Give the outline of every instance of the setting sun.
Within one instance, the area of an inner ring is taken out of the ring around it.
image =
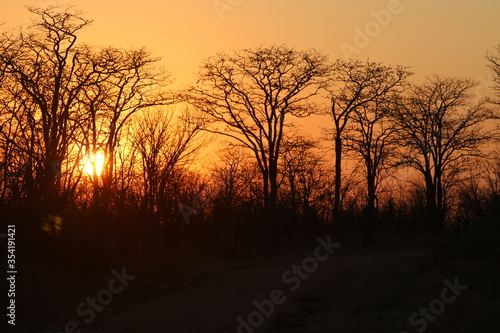
[[[101,176],[103,170],[104,164],[104,156],[103,152],[99,151],[96,152],[92,154],[88,155],[86,155],[83,159],[83,169],[87,174],[91,176],[94,175]]]

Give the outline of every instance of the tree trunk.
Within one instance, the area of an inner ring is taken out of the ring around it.
[[[365,246],[370,245],[375,228],[377,216],[376,205],[376,183],[375,172],[369,168],[367,168],[367,202],[364,210],[363,219],[363,241]]]
[[[343,229],[341,218],[341,182],[342,164],[341,166],[342,158],[342,140],[340,136],[340,132],[337,132],[335,138],[335,173],[334,196],[333,219],[333,231],[336,237],[342,237]]]
[[[264,206],[267,210],[270,206],[270,199],[269,180],[269,171],[265,170],[262,170],[263,182]]]
[[[429,224],[429,229],[435,230],[438,223],[438,211],[436,201],[436,186],[432,178],[430,171],[425,172],[426,192],[426,201],[427,221]]]
[[[444,213],[445,209],[444,204],[444,194],[442,182],[442,174],[440,171],[436,171],[436,177],[435,175],[436,181],[435,180],[436,188],[436,206],[435,227],[436,231],[442,231],[444,227]]]
[[[341,164],[342,160],[342,140],[340,136],[340,133],[336,133],[335,140],[335,173],[334,196],[334,202],[333,213],[334,223],[337,224],[339,223],[340,212],[341,208],[341,176],[342,168]]]
[[[274,211],[277,207],[278,186],[277,181],[277,162],[271,161],[270,160],[269,181],[270,185],[269,198],[269,206],[268,208],[272,211]]]
[[[376,178],[374,172],[368,170],[367,175],[367,201],[366,210],[369,211],[375,211],[376,207]]]

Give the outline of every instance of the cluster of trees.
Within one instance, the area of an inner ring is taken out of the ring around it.
[[[35,238],[65,239],[70,244],[93,243],[113,260],[131,253],[142,254],[157,253],[159,246],[167,252],[210,247],[222,253],[269,246],[278,246],[282,240],[299,247],[306,237],[335,226],[340,233],[347,226],[361,227],[368,237],[384,223],[430,230],[475,223],[498,205],[500,185],[500,159],[494,155],[498,140],[496,100],[473,95],[477,82],[465,78],[432,76],[419,85],[409,81],[412,74],[408,68],[367,61],[341,60],[332,63],[317,50],[300,51],[286,46],[269,46],[218,54],[203,62],[196,83],[181,91],[170,91],[171,77],[145,49],[126,49],[78,44],[77,34],[91,22],[70,8],[29,8],[35,19],[31,29],[17,33],[4,32],[0,37],[0,212],[3,220],[13,220]],[[325,153],[315,139],[295,129],[296,120],[315,114],[330,116],[331,120],[327,136],[334,149]],[[217,163],[201,172],[191,170],[198,151],[205,146],[207,133],[217,133],[216,138],[227,144]],[[500,88],[500,49],[486,57],[495,77],[496,93]],[[400,170],[412,170],[403,182]],[[93,172],[81,165],[90,160]],[[103,165],[95,162],[102,155]]]

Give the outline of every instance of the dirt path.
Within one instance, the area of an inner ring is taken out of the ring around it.
[[[293,265],[302,266],[307,255],[298,259],[238,269],[209,278],[202,282],[167,294],[157,299],[135,306],[123,313],[110,317],[86,332],[113,333],[135,333],[142,332],[155,333],[172,332],[176,333],[255,332],[351,332],[353,328],[353,311],[357,305],[353,296],[361,279],[380,270],[387,269],[395,262],[407,261],[423,253],[414,251],[400,252],[378,251],[380,252],[347,252],[343,254],[335,254],[314,267],[312,260],[307,261],[310,275],[303,271],[299,274],[293,272]],[[253,301],[258,302],[262,307],[259,312]],[[271,306],[270,298],[280,304]]]

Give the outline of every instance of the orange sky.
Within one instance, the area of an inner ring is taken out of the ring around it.
[[[474,78],[488,75],[484,58],[485,52],[500,42],[500,1],[496,0],[332,0],[181,0],[144,0],[131,2],[112,0],[59,0],[59,3],[70,3],[78,5],[95,22],[81,35],[81,40],[94,44],[113,45],[118,47],[145,46],[161,57],[166,68],[170,70],[178,83],[182,84],[190,81],[201,60],[218,51],[274,43],[306,48],[313,47],[326,53],[333,59],[349,54],[341,51],[341,46],[349,45],[357,48],[358,53],[352,53],[351,57],[411,66],[417,75],[416,79],[435,73],[446,75],[462,75]],[[27,21],[28,14],[23,5],[41,5],[54,3],[54,0],[2,0],[0,4],[0,22],[7,22],[8,27],[21,25]],[[360,33],[369,33],[368,38],[359,37]]]
[[[413,81],[422,80],[425,76],[433,74],[467,76],[487,83],[489,74],[484,57],[485,53],[500,42],[500,1],[494,0],[310,0],[144,0],[131,2],[112,0],[58,0],[62,4],[76,4],[94,23],[81,34],[81,41],[99,45],[112,45],[118,47],[145,46],[162,59],[162,63],[172,74],[178,86],[189,83],[202,60],[218,51],[257,46],[263,44],[285,44],[302,49],[313,47],[329,55],[333,59],[348,56],[363,60],[381,61],[388,64],[411,66],[415,74]],[[7,28],[27,24],[29,16],[24,5],[42,6],[55,3],[55,0],[1,0],[0,5],[0,22],[6,22]],[[305,127],[308,131],[319,122],[311,119]]]

